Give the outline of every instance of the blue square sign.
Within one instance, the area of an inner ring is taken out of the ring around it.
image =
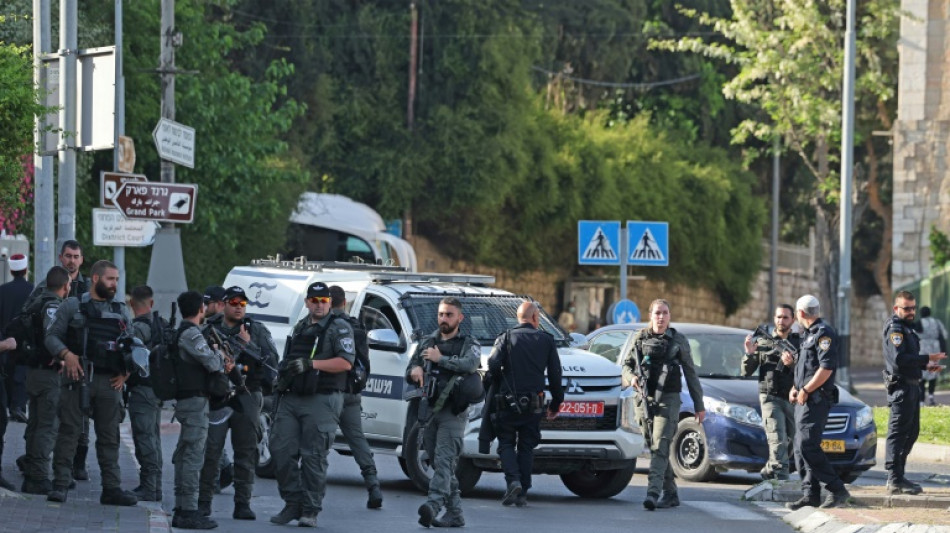
[[[580,265],[620,265],[620,221],[578,221],[578,259]]]
[[[647,266],[669,266],[669,231],[667,222],[627,221],[628,250],[631,250],[627,260],[628,265]]]

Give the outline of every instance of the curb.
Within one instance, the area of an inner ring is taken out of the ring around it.
[[[860,506],[888,508],[922,508],[945,509],[950,508],[950,496],[922,495],[904,495],[870,494],[852,493],[851,499],[854,504]],[[743,496],[743,500],[763,502],[790,502],[799,499],[802,495],[800,482],[793,481],[774,485],[769,481],[764,481],[749,489]]]
[[[950,526],[936,526],[924,524],[914,524],[907,522],[880,524],[855,524],[842,521],[822,511],[812,507],[807,507],[794,511],[786,511],[783,505],[773,502],[752,502],[763,510],[779,517],[793,528],[804,533],[950,533]]]

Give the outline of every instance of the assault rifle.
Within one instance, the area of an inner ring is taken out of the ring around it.
[[[796,355],[797,350],[790,340],[774,337],[769,333],[767,324],[761,324],[753,331],[753,340],[756,345],[756,351],[765,356],[765,360],[759,362],[761,363],[770,362],[781,368],[785,366],[781,359],[782,354],[786,351]],[[758,350],[761,346],[762,350]]]

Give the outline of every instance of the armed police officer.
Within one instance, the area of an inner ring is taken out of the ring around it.
[[[626,356],[623,367],[624,380],[634,385],[641,399],[637,408],[642,427],[653,429],[644,432],[650,434],[651,459],[646,498],[643,503],[645,509],[668,508],[678,506],[680,502],[669,456],[671,442],[679,421],[681,378],[685,378],[690,397],[694,405],[696,419],[701,425],[705,418],[702,387],[696,375],[688,341],[685,336],[670,327],[671,316],[669,303],[661,298],[651,302],[649,326],[637,332],[634,338],[634,349]]]
[[[459,393],[454,384],[461,378],[476,371],[480,363],[480,346],[474,336],[460,334],[460,325],[464,319],[461,300],[447,296],[440,301],[437,312],[438,330],[421,340],[410,361],[406,371],[406,380],[427,391],[426,397],[419,400],[419,422],[423,427],[423,445],[431,461],[433,474],[429,484],[427,501],[418,508],[419,523],[426,527],[460,527],[464,525],[459,486],[455,471],[462,451],[462,444],[467,415],[467,406],[459,410],[452,396]],[[447,510],[440,519],[435,518],[443,507]]]
[[[120,337],[127,335],[132,320],[124,303],[114,301],[119,275],[117,267],[109,261],[99,260],[91,268],[92,286],[90,292],[78,297],[70,297],[60,305],[45,337],[45,347],[60,360],[64,368],[65,386],[60,399],[60,425],[53,457],[54,471],[53,490],[46,496],[49,501],[65,502],[72,472],[74,456],[83,428],[84,410],[90,412],[96,428],[96,451],[102,477],[100,504],[130,506],[139,502],[134,493],[120,489],[119,450],[119,425],[121,417],[121,391],[130,372],[120,348]]]
[[[270,392],[276,372],[277,354],[271,335],[264,325],[252,320],[245,313],[248,299],[243,289],[237,285],[226,289],[224,296],[225,307],[222,314],[205,321],[204,333],[209,342],[222,341],[241,371],[233,395],[227,403],[234,413],[220,424],[213,424],[209,428],[200,482],[199,511],[206,516],[210,516],[212,499],[219,482],[219,463],[229,428],[231,431],[231,442],[234,453],[234,502],[233,519],[255,520],[256,516],[250,507],[258,455],[257,443],[260,433],[260,414],[264,389]]]
[[[315,527],[325,491],[328,459],[343,408],[347,374],[355,361],[355,342],[352,328],[348,322],[331,313],[331,295],[328,285],[315,281],[307,288],[306,303],[309,314],[295,325],[280,367],[278,390],[281,394],[270,443],[280,495],[286,504],[279,514],[271,518],[271,522],[283,525],[298,519],[298,526]]]
[[[21,492],[46,496],[52,488],[50,477],[50,458],[56,442],[58,430],[58,414],[61,392],[60,360],[47,350],[43,342],[46,332],[63,300],[67,295],[70,287],[68,270],[55,265],[47,272],[45,290],[23,311],[29,318],[32,329],[33,349],[26,362],[29,368],[26,384],[30,405],[30,414],[25,433],[24,479]]]
[[[769,460],[760,473],[764,479],[789,480],[789,450],[795,433],[794,410],[788,396],[794,377],[793,370],[794,360],[791,355],[785,356],[784,351],[797,352],[801,342],[801,336],[791,330],[794,320],[794,308],[788,304],[780,304],[774,311],[774,328],[764,324],[745,339],[745,355],[742,360],[742,376],[752,376],[758,368],[759,396],[769,448]]]
[[[493,426],[499,442],[498,450],[508,487],[502,501],[502,505],[524,507],[527,503],[527,492],[531,486],[531,477],[533,466],[533,452],[541,440],[540,422],[543,416],[552,419],[557,417],[564,395],[561,380],[562,373],[560,359],[552,336],[538,329],[540,321],[540,310],[534,302],[522,302],[517,311],[519,325],[498,337],[488,363],[489,372],[498,384],[496,398],[488,399],[498,404]],[[545,370],[551,394],[551,404],[544,406]]]
[[[842,481],[833,469],[821,446],[822,436],[830,409],[837,401],[838,394],[834,378],[839,361],[838,337],[834,329],[820,318],[820,304],[813,295],[804,295],[796,302],[796,318],[804,329],[803,338],[796,361],[793,385],[789,393],[789,400],[795,404],[796,435],[794,440],[796,465],[802,478],[803,498],[785,505],[793,511],[806,506],[833,507],[847,502],[850,495]],[[830,493],[822,503],[820,497],[822,482]]]
[[[181,427],[178,441],[172,460],[174,466],[175,506],[172,527],[186,529],[212,529],[218,526],[216,521],[198,512],[199,475],[204,461],[204,452],[209,426],[209,395],[220,394],[220,387],[227,389],[227,379],[225,375],[233,371],[234,363],[209,346],[199,327],[204,317],[205,310],[201,295],[193,290],[178,295],[177,301],[182,317],[170,355],[174,359],[177,385],[174,417],[179,421]]]
[[[893,308],[894,314],[885,322],[883,334],[883,351],[885,366],[884,372],[890,410],[886,448],[887,492],[891,494],[920,494],[921,486],[906,479],[905,474],[906,459],[918,437],[920,426],[920,406],[921,390],[919,384],[924,370],[939,371],[941,367],[937,362],[946,357],[944,353],[920,353],[920,342],[913,325],[916,312],[916,301],[914,295],[907,291],[899,291],[896,296]]]
[[[368,351],[367,334],[359,320],[346,313],[346,300],[345,291],[337,285],[329,286],[331,294],[331,311],[335,316],[348,322],[353,329],[356,348],[354,366],[347,380],[347,387],[344,393],[344,405],[340,421],[340,429],[361,471],[368,494],[367,508],[376,509],[381,508],[383,499],[377,473],[376,465],[368,442],[362,429],[361,388],[355,373],[361,366],[363,374],[362,386],[370,372],[370,360]]]

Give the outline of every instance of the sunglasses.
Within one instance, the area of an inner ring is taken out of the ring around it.
[[[905,311],[912,311],[916,310],[916,306],[897,306],[901,309]]]
[[[237,298],[227,301],[228,305],[235,307],[246,307],[248,303],[246,300],[245,300]]]
[[[328,303],[332,300],[331,299],[330,297],[320,296],[314,296],[316,297],[311,297],[307,299],[309,302],[314,304],[321,303]]]

